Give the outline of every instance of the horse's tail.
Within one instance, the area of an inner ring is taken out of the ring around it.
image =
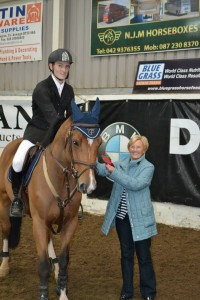
[[[10,249],[14,249],[18,246],[20,239],[21,232],[21,228],[22,218],[14,217],[10,217],[11,227],[11,228],[9,236],[8,245]]]

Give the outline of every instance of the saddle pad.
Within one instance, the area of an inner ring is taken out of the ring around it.
[[[42,148],[40,151],[39,149],[31,160],[25,174],[23,181],[23,187],[26,187],[28,184],[32,175],[34,169],[38,162],[43,151]],[[11,183],[11,168],[10,166],[8,173],[8,179]]]

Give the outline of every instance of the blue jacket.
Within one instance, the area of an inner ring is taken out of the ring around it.
[[[96,167],[97,174],[101,176],[108,177],[114,182],[110,198],[108,202],[102,228],[102,232],[107,235],[111,226],[115,226],[115,217],[120,201],[120,197],[125,186],[126,192],[126,198],[129,218],[132,231],[133,240],[138,241],[146,239],[157,234],[157,230],[153,206],[151,201],[151,197],[149,187],[150,186],[154,171],[154,166],[143,156],[136,160],[130,160],[130,158],[126,158],[114,163],[116,169],[111,174],[106,170],[105,165],[97,162]]]

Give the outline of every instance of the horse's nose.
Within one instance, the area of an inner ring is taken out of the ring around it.
[[[87,185],[84,183],[82,183],[79,188],[81,193],[86,194],[87,192]]]

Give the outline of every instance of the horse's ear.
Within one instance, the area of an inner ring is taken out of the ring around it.
[[[92,115],[94,118],[99,119],[100,109],[100,102],[98,97],[97,96],[96,101],[92,109]]]
[[[80,110],[77,106],[73,100],[71,104],[72,108],[72,119],[74,124],[73,125],[73,129],[76,129],[80,131],[87,137],[91,139],[94,139],[100,135],[100,129],[98,124],[99,120],[100,108],[100,102],[98,97],[91,111],[87,112],[81,112]]]
[[[75,101],[76,100],[72,99],[71,104],[72,111],[73,121],[76,122],[76,121],[81,119],[83,116],[83,114],[75,102]]]

